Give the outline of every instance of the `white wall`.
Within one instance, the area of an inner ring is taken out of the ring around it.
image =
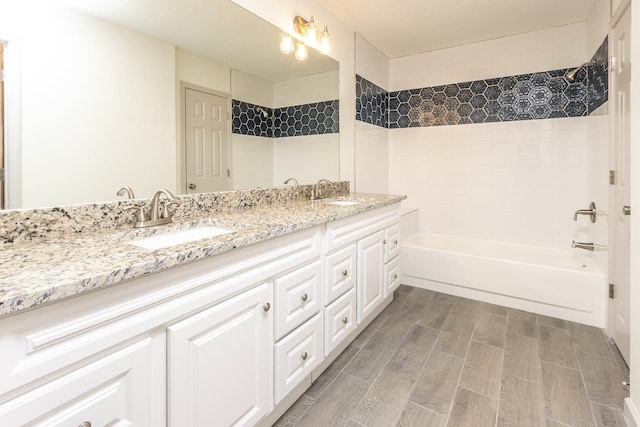
[[[339,88],[340,84],[339,77],[339,72],[336,70],[283,81],[274,83],[274,108],[300,105],[315,102],[334,100],[339,99]]]
[[[273,182],[274,158],[274,152],[273,148],[274,142],[272,138],[268,138],[253,136],[236,134],[232,134],[232,165],[233,189],[249,189],[259,187],[270,187],[278,184]]]
[[[340,174],[340,179],[354,181],[354,136],[355,122],[354,118],[355,104],[354,55],[354,34],[352,29],[348,27],[331,14],[317,0],[232,0],[232,1],[287,32],[293,33],[293,18],[297,15],[305,17],[314,16],[317,25],[327,25],[333,38],[333,52],[330,56],[340,63],[340,136],[339,164]]]
[[[586,23],[579,23],[546,30],[528,33],[486,41],[394,59],[390,63],[390,90],[393,91],[475,80],[574,67],[588,60],[593,53],[586,50]]]
[[[210,89],[228,94],[231,93],[231,71],[229,67],[218,63],[214,61],[176,47],[175,54],[175,58],[176,78],[178,82],[178,88],[180,81],[195,84]]]
[[[272,108],[274,105],[274,84],[264,79],[239,71],[235,69],[231,71],[231,91],[234,99],[261,106]]]
[[[359,192],[389,193],[389,130],[384,128],[356,120],[355,141],[355,190]],[[355,73],[386,90],[389,85],[389,59],[360,35],[356,33],[356,46]]]
[[[593,55],[600,45],[607,34],[609,29],[610,11],[610,2],[607,0],[596,0],[586,22],[587,29],[586,32],[586,47],[588,55]]]
[[[171,45],[78,13],[43,4],[36,14],[25,11],[22,21],[14,14],[0,14],[15,21],[16,29],[9,38],[10,42],[20,43],[21,55],[22,207],[65,205],[98,200],[114,200],[120,185],[131,185],[139,197],[149,197],[159,188],[175,189],[175,174],[166,172],[176,170],[176,153],[174,49]],[[151,152],[155,154],[153,162],[139,162]],[[132,63],[140,64],[136,67],[126,66]],[[105,175],[117,178],[105,180]]]

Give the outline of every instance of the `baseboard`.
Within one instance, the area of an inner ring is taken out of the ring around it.
[[[640,427],[640,413],[634,404],[631,398],[625,398],[625,407],[624,411],[625,419],[629,427]]]
[[[401,275],[401,283],[403,284],[457,296],[531,312],[543,315],[571,321],[601,328],[604,326],[600,320],[594,317],[592,313],[583,312],[562,307],[518,298],[467,287],[429,280],[407,275]]]

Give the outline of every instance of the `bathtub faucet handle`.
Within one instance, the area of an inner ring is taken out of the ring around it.
[[[572,242],[572,248],[577,248],[586,250],[590,251],[594,251],[595,247],[594,243],[576,242],[574,239]]]
[[[587,215],[589,216],[592,223],[595,223],[597,218],[597,213],[596,206],[594,202],[591,202],[590,205],[589,209],[582,209],[575,211],[573,218],[574,221],[577,221],[578,217],[578,215]]]

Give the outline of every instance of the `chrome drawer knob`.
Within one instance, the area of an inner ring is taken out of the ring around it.
[[[302,356],[302,360],[307,360],[308,356],[307,352],[303,352],[305,353],[302,353],[301,358]]]
[[[346,269],[342,271],[342,276],[347,277],[348,275],[348,269],[347,271]]]
[[[263,305],[263,308],[265,312],[268,312],[269,311],[271,307],[270,303],[267,302],[267,303]]]
[[[348,318],[346,317],[345,316],[342,320],[343,323],[346,324],[348,323]]]
[[[395,242],[393,243],[397,245],[398,244],[398,240],[396,238],[393,242]]]
[[[77,426],[80,427],[92,427],[92,426],[91,422],[87,421],[81,423]]]
[[[388,243],[387,242],[387,240],[385,239],[381,242],[384,244]]]
[[[398,278],[398,274],[397,273],[393,275],[393,278],[396,279]]]
[[[301,297],[302,301],[305,302],[308,300],[308,296],[307,294],[303,294]]]

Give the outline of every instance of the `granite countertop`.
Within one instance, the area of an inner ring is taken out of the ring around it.
[[[352,206],[339,206],[326,204],[324,200],[317,201],[301,200],[265,205],[260,205],[247,209],[231,209],[185,222],[142,229],[63,235],[45,241],[0,245],[0,317],[33,307],[147,275],[192,261],[202,259],[283,235],[395,203],[407,198],[401,195],[353,193],[337,199],[353,199],[361,202]],[[142,248],[126,243],[132,240],[179,229],[195,228],[204,225],[213,225],[234,229],[232,233],[156,250]]]

